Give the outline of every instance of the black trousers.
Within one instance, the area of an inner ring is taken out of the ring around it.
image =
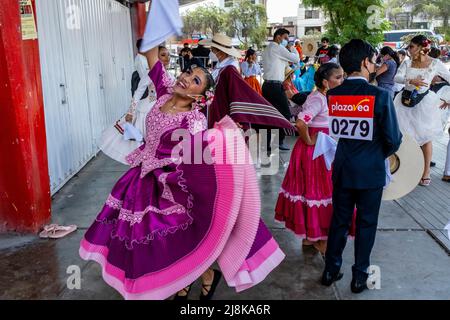
[[[278,82],[264,81],[262,88],[263,97],[269,102],[288,120],[291,118],[291,115],[289,107],[289,102],[284,90],[282,83]],[[284,143],[285,134],[284,130],[280,130],[280,144]],[[269,129],[268,146],[268,150],[270,150],[270,131]]]
[[[375,240],[377,228],[379,212],[383,190],[383,188],[369,189],[346,189],[335,185],[333,192],[333,215],[328,237],[326,256],[326,264],[325,269],[335,274],[340,270],[342,263],[342,254],[346,244],[349,227],[350,227],[355,206],[357,207],[356,220],[356,232],[354,245],[354,249],[355,262],[352,268],[353,278],[365,281],[368,275],[367,270],[370,265],[370,256]]]

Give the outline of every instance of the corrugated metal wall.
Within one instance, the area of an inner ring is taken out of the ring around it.
[[[133,49],[130,14],[129,9],[114,0],[39,0],[36,4],[43,86],[49,162],[49,171],[52,194],[58,190],[97,153],[97,142],[103,130],[114,123],[128,108],[131,97],[130,80],[133,69]]]

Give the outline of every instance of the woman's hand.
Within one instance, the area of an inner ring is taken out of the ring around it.
[[[125,121],[131,123],[132,123],[133,119],[133,115],[131,114],[127,114],[125,118]]]
[[[450,103],[445,101],[446,100],[440,99],[443,103],[442,104],[440,107],[440,109],[446,109],[450,107]]]
[[[413,79],[409,80],[409,84],[414,85],[416,87],[428,87],[429,84],[423,81],[423,79],[419,78],[415,78],[417,79]]]
[[[318,135],[317,131],[313,136],[310,137],[310,141],[308,142],[307,143],[307,144],[312,146],[316,144],[318,136]]]

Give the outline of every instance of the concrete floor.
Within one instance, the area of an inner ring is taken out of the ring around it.
[[[450,258],[446,252],[409,213],[395,202],[385,202],[382,206],[379,228],[371,262],[381,268],[381,289],[366,291],[358,296],[350,293],[351,267],[353,260],[353,242],[349,241],[344,254],[343,279],[331,287],[327,288],[320,285],[319,280],[324,264],[323,258],[312,248],[302,249],[300,240],[273,219],[275,203],[290,153],[283,153],[281,159],[282,164],[278,174],[274,176],[261,176],[260,181],[263,204],[263,218],[287,256],[283,262],[263,283],[238,295],[222,281],[214,298],[231,300],[248,299],[262,300],[267,299],[279,300],[312,299],[332,300],[339,299],[450,299]],[[101,155],[92,161],[55,196],[53,202],[53,221],[60,224],[78,224],[79,230],[65,238],[57,240],[44,240],[32,235],[25,236],[10,234],[0,236],[0,299],[122,299],[118,293],[103,282],[98,265],[92,262],[86,263],[78,257],[79,241],[101,208],[114,183],[127,168]],[[82,279],[80,290],[75,289],[71,290],[67,288],[67,268],[72,265],[80,266]],[[197,299],[200,290],[198,282],[191,292],[192,299]],[[292,145],[294,140],[289,141]]]

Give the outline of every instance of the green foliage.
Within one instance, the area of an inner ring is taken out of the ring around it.
[[[261,5],[252,3],[252,1],[246,0],[235,1],[227,16],[227,33],[231,36],[236,36],[239,40],[244,48],[248,48],[249,46],[253,45],[259,48],[265,43],[267,36],[267,15],[265,7]]]
[[[326,26],[327,31],[326,34],[332,43],[343,44],[354,38],[358,38],[363,39],[374,45],[376,45],[383,41],[383,31],[390,29],[390,23],[383,19],[384,15],[383,0],[304,0],[303,2],[306,6],[310,6],[322,9],[328,18],[328,22]]]
[[[199,33],[204,34],[210,37],[214,34],[220,32],[225,28],[226,24],[226,14],[225,10],[215,6],[211,5],[204,5],[206,6],[201,6],[192,11],[187,11],[183,17],[184,27],[184,33],[188,35],[192,35],[194,33]]]
[[[450,0],[429,0],[425,1],[421,0],[388,0],[386,6],[389,10],[390,15],[394,21],[398,28],[411,28],[412,18],[415,16],[421,15],[425,16],[428,20],[437,19],[443,19],[443,24],[444,28],[449,27],[450,13]],[[405,25],[396,20],[401,14],[405,13],[405,5],[411,6],[412,8],[411,16],[408,22],[407,20]]]
[[[184,27],[184,33],[189,36],[195,33],[199,33],[204,34],[210,37],[219,32],[226,33],[232,37],[236,36],[241,43],[241,47],[245,49],[252,45],[260,48],[265,43],[267,34],[267,14],[264,6],[254,4],[248,0],[237,0],[229,10],[222,9],[213,5],[200,6],[191,11],[188,10],[183,17]]]

